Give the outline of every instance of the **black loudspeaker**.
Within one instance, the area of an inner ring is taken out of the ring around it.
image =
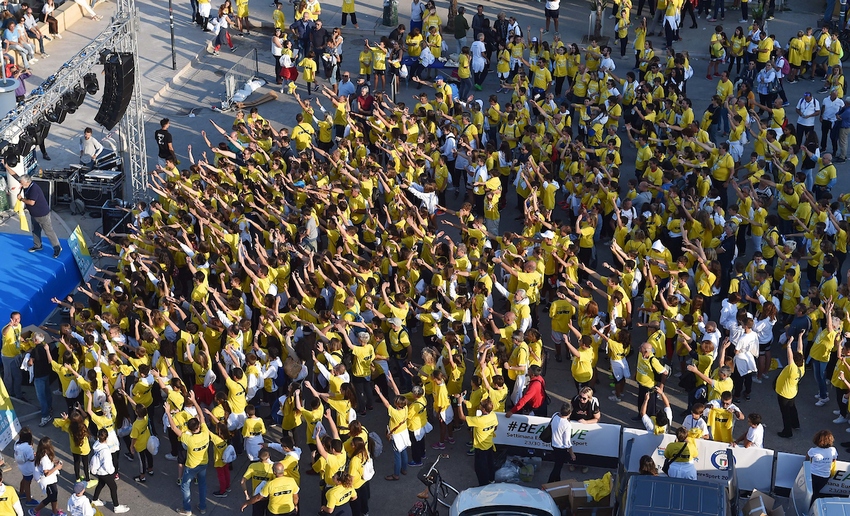
[[[119,199],[116,199],[105,202],[101,210],[102,224],[102,228],[103,234],[109,234],[114,232],[123,233],[127,233],[127,224],[130,219],[130,213],[115,206],[123,206],[123,202]]]
[[[129,53],[112,53],[107,56],[104,66],[105,70],[104,91],[100,108],[94,120],[109,131],[120,121],[126,111],[133,94],[133,89],[135,77],[135,65],[133,55]]]

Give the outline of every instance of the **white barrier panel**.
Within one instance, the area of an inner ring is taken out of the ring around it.
[[[832,476],[826,486],[821,492],[825,494],[845,496],[850,496],[850,463],[841,461],[836,461],[836,472]]]
[[[652,456],[660,471],[664,461],[663,452],[667,445],[675,440],[675,436],[668,434],[657,435],[646,431],[643,435],[636,435],[632,440],[632,447],[627,466],[627,471],[635,472],[639,471],[640,459],[643,455],[647,455]]]
[[[626,444],[630,441],[634,440],[636,437],[644,435],[650,433],[645,430],[636,428],[622,427],[621,444],[621,449],[624,453],[626,449]]]
[[[549,425],[550,418],[515,414],[509,419],[502,413],[497,413],[498,423],[493,442],[498,445],[502,445],[551,450],[551,444],[542,442],[539,438],[540,433]],[[572,437],[573,451],[577,453],[603,457],[615,458],[619,457],[620,425],[604,424],[581,424],[572,422]]]
[[[732,449],[737,473],[738,487],[740,490],[749,491],[756,489],[763,492],[771,492],[771,480],[775,451],[762,448],[752,448],[734,447]]]
[[[805,460],[805,456],[801,455],[782,452],[776,452],[776,461],[774,485],[774,489],[792,489],[794,485],[797,474],[800,470],[802,464]]]

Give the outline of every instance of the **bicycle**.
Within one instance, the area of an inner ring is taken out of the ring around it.
[[[850,29],[846,28],[842,28],[841,21],[832,21],[823,25],[828,28],[830,33],[834,38],[837,35],[843,51],[843,55],[841,57],[841,62],[846,62],[850,57]],[[823,27],[816,30],[813,34],[815,41],[819,41],[821,35],[823,31]]]
[[[450,508],[459,492],[456,488],[443,480],[437,466],[441,459],[448,458],[450,455],[444,454],[439,456],[426,472],[418,474],[418,478],[427,487],[416,496],[425,502],[418,502],[409,513],[425,516],[438,516],[440,513],[440,506]]]

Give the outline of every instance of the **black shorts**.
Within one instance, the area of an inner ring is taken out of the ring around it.
[[[385,70],[373,70],[374,74],[377,76],[384,76],[385,74]]]
[[[795,65],[791,64],[790,67],[791,69],[796,70],[800,70],[802,67],[802,65]]]
[[[555,10],[545,9],[545,17],[548,18],[554,19],[558,19],[559,15],[559,10]]]
[[[41,504],[45,506],[51,503],[56,503],[58,499],[58,493],[57,484],[55,483],[46,486],[45,491],[46,489],[46,495]]]

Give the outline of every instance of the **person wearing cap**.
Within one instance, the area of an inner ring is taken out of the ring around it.
[[[70,496],[66,506],[67,516],[94,516],[96,511],[90,500],[85,495],[86,488],[87,486],[85,482],[77,482],[74,486],[74,494]]]
[[[801,146],[805,143],[808,133],[813,132],[815,123],[821,112],[821,107],[819,101],[814,99],[811,92],[806,91],[803,96],[796,104],[795,109],[798,116],[796,128],[796,133],[797,141]]]
[[[433,87],[438,92],[442,93],[445,102],[448,108],[453,107],[453,93],[450,85],[446,82],[445,78],[442,74],[438,74],[433,82],[424,80],[416,76],[412,76],[413,81],[426,86]]]

